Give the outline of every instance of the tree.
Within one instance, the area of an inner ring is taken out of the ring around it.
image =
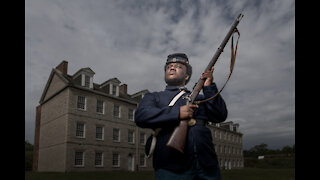
[[[293,148],[289,146],[284,146],[281,151],[282,153],[287,154],[292,154],[293,152]]]

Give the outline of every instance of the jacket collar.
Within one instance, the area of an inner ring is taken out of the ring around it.
[[[182,87],[174,86],[167,85],[165,89],[166,90],[170,91],[174,91],[181,90],[179,91],[185,90],[186,92],[190,92],[186,87]]]

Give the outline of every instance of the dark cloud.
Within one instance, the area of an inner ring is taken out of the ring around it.
[[[97,0],[93,1],[33,0],[26,0],[25,49],[26,53],[25,82],[25,111],[26,139],[33,143],[35,110],[51,70],[63,60],[69,61],[69,74],[74,74],[79,68],[88,67],[95,71],[94,82],[101,83],[110,78],[116,77],[122,82],[128,84],[128,91],[132,94],[143,89],[148,89],[152,91],[161,91],[165,86],[162,66],[168,54],[175,52],[184,52],[190,57],[190,63],[193,67],[193,75],[187,87],[191,90],[193,83],[197,80],[223,39],[238,13],[243,11],[244,17],[238,27],[241,33],[236,64],[232,77],[222,94],[227,104],[229,111],[228,121],[232,121],[240,124],[240,129],[244,136],[244,149],[263,141],[271,147],[279,148],[285,145],[290,145],[294,144],[295,114],[295,73],[295,28],[294,0],[285,0],[251,1],[247,0],[235,1],[218,1],[202,0],[198,1],[162,0],[155,1],[141,0],[131,1],[119,0],[109,1]],[[220,88],[227,78],[230,58],[230,44],[229,42],[216,64],[214,75],[217,84]]]

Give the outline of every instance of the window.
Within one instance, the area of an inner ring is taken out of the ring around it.
[[[118,129],[113,129],[113,141],[118,142],[120,142],[120,130]]]
[[[132,130],[128,130],[128,143],[134,144],[134,131]]]
[[[117,86],[115,85],[113,85],[112,88],[112,95],[116,95],[117,90]]]
[[[128,119],[133,121],[134,119],[134,110],[132,109],[128,109]]]
[[[76,126],[76,137],[83,138],[85,138],[85,127],[84,123],[77,123]]]
[[[145,134],[146,133],[142,132],[140,134],[140,144],[145,145]]]
[[[146,165],[146,159],[144,154],[140,154],[140,166],[145,167]]]
[[[76,151],[75,154],[75,166],[78,166],[83,167],[84,165],[84,152],[82,151]]]
[[[97,100],[96,112],[99,113],[104,114],[104,102],[101,100]]]
[[[84,85],[85,87],[89,87],[90,85],[90,76],[85,75],[85,81]]]
[[[103,153],[101,152],[96,152],[95,155],[95,166],[98,167],[103,167]]]
[[[96,139],[101,140],[105,139],[104,138],[104,130],[103,126],[96,126]]]
[[[119,153],[113,153],[112,158],[112,166],[115,167],[120,167],[120,157]]]
[[[114,105],[114,112],[113,113],[114,117],[116,117],[120,118],[120,106],[118,105]]]
[[[80,109],[85,110],[86,108],[86,100],[84,96],[78,96],[77,104],[77,108]]]

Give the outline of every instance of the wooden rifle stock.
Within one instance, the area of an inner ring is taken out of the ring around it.
[[[175,128],[166,145],[171,148],[173,148],[177,150],[182,153],[184,153],[184,148],[186,140],[187,135],[188,121],[190,120],[181,120],[178,126],[176,127]],[[237,30],[236,28],[243,16],[243,15],[244,14],[240,13],[232,25],[226,36],[215,53],[213,57],[206,68],[204,72],[211,70],[211,69],[214,65],[218,59],[223,50],[233,33]],[[190,95],[186,98],[187,100],[187,104],[193,104],[196,98],[202,89],[204,82],[206,81],[200,78],[193,88],[193,89]]]

